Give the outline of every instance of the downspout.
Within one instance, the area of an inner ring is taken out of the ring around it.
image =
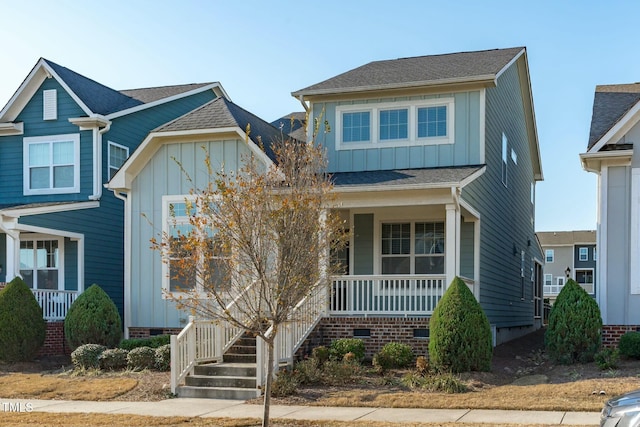
[[[124,275],[123,279],[124,293],[124,320],[123,324],[124,330],[124,338],[129,339],[129,329],[131,325],[131,282],[130,278],[131,256],[131,234],[130,230],[131,218],[131,205],[129,201],[129,197],[122,194],[116,189],[112,189],[114,196],[124,202]]]
[[[110,130],[111,124],[109,120],[103,129],[99,129],[97,126],[93,128],[93,169],[94,173],[93,184],[93,194],[88,198],[91,200],[100,200],[102,193],[102,135]]]

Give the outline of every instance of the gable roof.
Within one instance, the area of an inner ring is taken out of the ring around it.
[[[244,131],[250,129],[248,136],[257,146],[261,147],[271,160],[275,162],[275,155],[272,149],[272,142],[282,138],[283,134],[280,130],[253,114],[224,98],[220,97],[172,121],[157,128],[153,132],[175,132],[196,130],[213,129],[239,128]]]
[[[616,124],[620,123],[630,110],[640,102],[640,83],[634,83],[631,84],[598,85],[595,92],[588,146],[588,150],[594,147]]]
[[[559,246],[579,244],[596,244],[596,234],[595,230],[578,230],[576,231],[537,232],[536,234],[542,246]]]
[[[187,96],[195,92],[212,89],[222,96],[227,96],[219,83],[204,83],[118,91],[101,84],[78,73],[44,58],[41,58],[6,105],[0,112],[0,123],[14,121],[20,112],[35,93],[46,78],[55,78],[89,117],[97,116],[108,116],[113,114],[122,115],[145,108],[182,96]]]
[[[293,92],[292,96],[322,95],[385,89],[416,87],[458,83],[494,81],[506,66],[516,59],[525,49],[523,46],[514,48],[500,49],[403,58],[392,60],[374,61],[321,82]]]
[[[307,115],[306,112],[293,112],[272,122],[271,125],[281,130],[285,134],[299,141],[306,141],[307,137],[306,132]]]

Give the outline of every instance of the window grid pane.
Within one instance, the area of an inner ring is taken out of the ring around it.
[[[415,223],[415,274],[444,274],[445,236],[445,227],[443,222],[430,222],[426,223]]]
[[[426,107],[418,108],[418,137],[447,137],[447,106],[437,106],[435,107]]]
[[[380,140],[399,139],[406,139],[408,136],[408,109],[398,109],[396,110],[388,110],[380,111]]]
[[[343,134],[342,137],[343,142],[353,142],[370,141],[370,112],[354,112],[352,113],[343,113],[343,123],[342,130]]]

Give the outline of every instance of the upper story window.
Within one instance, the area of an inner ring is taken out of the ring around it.
[[[336,144],[336,149],[348,149],[396,146],[442,144],[454,144],[454,98],[434,98],[430,99],[391,103],[342,105],[336,106],[336,128],[339,129]]]
[[[553,263],[554,261],[554,250],[552,249],[549,249],[545,250],[545,259],[546,263]]]
[[[503,132],[502,135],[502,173],[501,177],[502,181],[506,188],[507,184],[507,176],[508,154],[508,141],[506,136]]]
[[[113,142],[109,141],[108,146],[108,159],[109,179],[111,179],[119,169],[125,162],[129,155],[129,148],[125,146],[120,145]]]
[[[361,112],[345,112],[343,115],[342,140],[344,142],[366,142],[370,141],[370,111],[363,111]]]
[[[38,137],[27,137],[23,139],[23,191],[25,195],[48,194],[76,193],[80,191],[79,176],[80,155],[79,150],[80,134],[67,134]]]
[[[588,248],[586,247],[580,247],[579,250],[579,261],[588,261]]]

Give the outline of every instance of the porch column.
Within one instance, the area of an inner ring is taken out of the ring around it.
[[[19,273],[19,248],[20,244],[19,239],[19,232],[6,232],[6,264],[5,279],[7,283],[14,279]]]
[[[456,204],[446,204],[446,211],[445,234],[445,274],[446,286],[448,286],[453,280],[455,276],[459,274],[459,263],[458,259],[459,255],[459,246],[458,241],[460,226],[460,217]]]

